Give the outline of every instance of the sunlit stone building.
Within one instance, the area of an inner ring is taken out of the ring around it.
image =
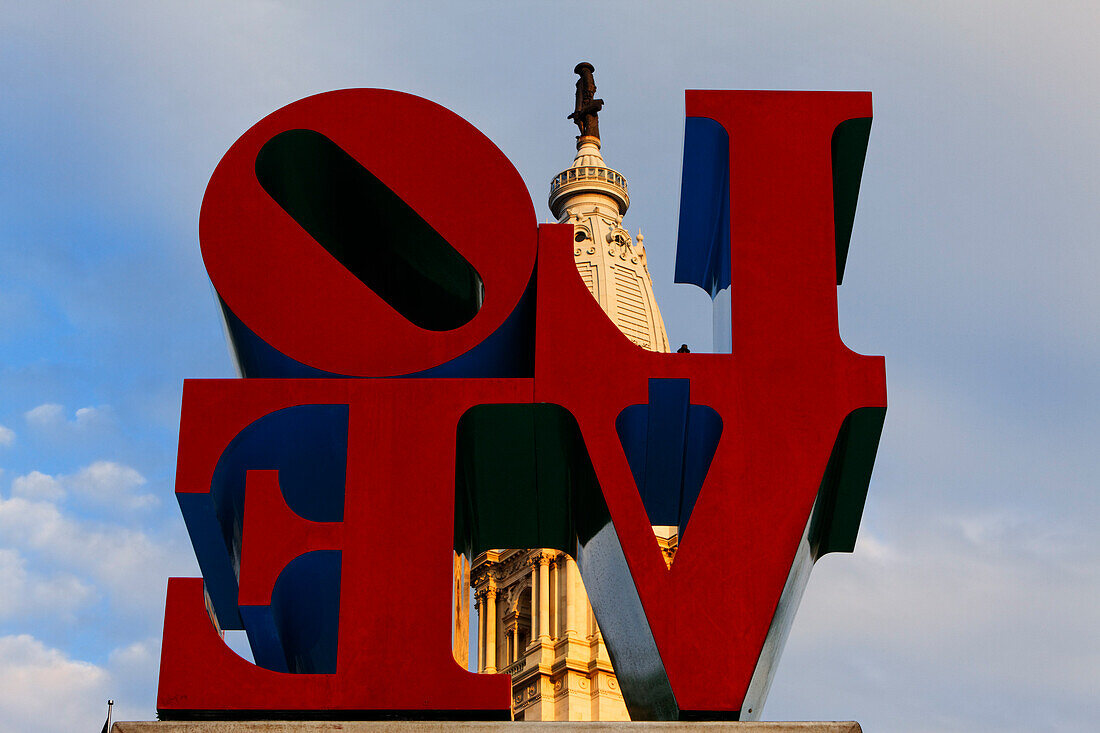
[[[636,244],[622,224],[629,202],[626,179],[618,172],[606,166],[600,151],[600,138],[592,136],[579,136],[577,146],[578,150],[572,165],[551,180],[549,206],[558,222],[574,224],[574,257],[581,278],[609,317],[630,340],[641,347],[660,352],[669,352],[669,345],[662,318],[654,297],[642,234],[638,234]]]
[[[475,558],[469,575],[475,594],[479,624],[477,636],[477,670],[511,674],[513,682],[513,713],[516,720],[628,720],[626,707],[574,559],[558,551],[541,549],[503,549],[488,551]],[[668,337],[654,296],[641,233],[634,240],[622,224],[630,201],[625,176],[604,164],[596,115],[603,102],[595,99],[591,65],[580,63],[575,120],[581,132],[573,165],[552,178],[548,206],[558,222],[574,224],[573,252],[578,273],[594,298],[625,336],[640,347],[661,352],[669,352]],[[669,564],[676,547],[675,527],[654,527]],[[464,583],[456,581],[456,619],[466,618]],[[456,621],[456,657],[466,659],[465,628]],[[456,579],[465,576],[464,560],[456,559]]]

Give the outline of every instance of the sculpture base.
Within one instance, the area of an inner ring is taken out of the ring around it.
[[[586,722],[579,721],[561,722],[383,721],[162,721],[158,722],[116,722],[111,733],[390,733],[481,733],[486,730],[495,733],[544,733],[555,730],[578,731],[582,733],[611,733],[615,732],[638,733],[717,733],[725,731],[733,733],[861,733],[861,726],[854,721],[840,722]]]

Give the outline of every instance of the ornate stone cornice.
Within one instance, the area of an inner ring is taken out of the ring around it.
[[[494,561],[486,561],[482,563],[474,566],[471,570],[471,584],[475,589],[483,586],[488,583],[495,586],[498,579],[497,569],[499,564]]]

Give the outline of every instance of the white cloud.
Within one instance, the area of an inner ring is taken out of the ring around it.
[[[17,434],[11,429],[0,424],[0,447],[9,447],[13,445]]]
[[[77,422],[93,419],[97,413],[96,408],[88,407],[83,408],[78,408],[75,413],[75,418]]]
[[[66,493],[60,481],[53,477],[38,471],[32,471],[31,473],[17,477],[12,481],[11,490],[13,495],[35,500],[57,501],[63,498]]]
[[[15,478],[12,482],[12,495],[33,500],[58,501],[70,493],[96,503],[126,510],[140,509],[156,505],[160,502],[155,495],[136,492],[148,482],[135,468],[114,462],[101,460],[84,467],[74,474],[51,476],[37,471]]]
[[[106,713],[105,702],[109,691],[110,676],[107,670],[90,663],[73,660],[60,650],[48,647],[29,634],[0,636],[0,733],[43,733],[61,730],[96,730]]]
[[[95,594],[92,588],[72,574],[62,573],[47,577],[28,571],[26,559],[17,551],[10,549],[0,549],[0,599],[0,619],[11,618],[24,613],[39,618],[44,615],[58,615],[71,622],[75,610],[93,599]]]
[[[160,643],[155,639],[137,641],[116,649],[109,654],[106,665],[98,665],[74,659],[61,650],[48,646],[33,635],[21,634],[0,636],[0,733],[53,733],[57,731],[98,730],[106,716],[106,700],[115,699],[114,720],[149,720],[155,711],[155,684]]]
[[[143,678],[148,679],[155,671],[159,663],[160,639],[157,637],[141,641],[136,641],[112,651],[109,656],[108,663],[111,669],[119,676],[139,679]]]
[[[65,477],[64,484],[75,493],[104,504],[110,504],[129,509],[143,508],[158,503],[158,499],[152,494],[134,494],[135,490],[145,485],[147,480],[136,470],[125,465],[109,461],[96,461],[73,475]]]
[[[17,496],[6,500],[0,498],[0,535],[8,545],[17,549],[40,565],[88,578],[111,595],[112,605],[138,613],[158,613],[163,602],[165,581],[168,575],[193,573],[193,562],[189,562],[187,550],[174,541],[159,541],[142,531],[116,526],[102,526],[66,515],[53,502],[33,501]]]
[[[87,429],[103,422],[108,419],[111,411],[109,406],[94,407],[90,406],[77,409],[71,418],[66,418],[65,409],[62,405],[55,403],[45,403],[25,412],[24,416],[28,424],[38,429],[56,429],[62,427],[81,429]]]
[[[109,408],[105,407],[85,407],[75,410],[73,422],[77,427],[87,427],[93,425],[106,418],[109,412]]]
[[[864,530],[853,556],[828,556],[815,568],[765,711],[768,720],[815,716],[859,719],[869,730],[1034,730],[1032,722],[999,718],[1004,698],[1064,701],[1057,713],[1070,729],[1084,725],[1088,715],[1099,712],[1093,688],[1096,669],[1100,669],[1100,641],[1095,633],[1100,597],[1100,558],[1083,535],[995,510],[983,514],[922,517],[906,530],[893,530],[890,543]],[[939,696],[940,708],[934,712],[907,705],[908,692],[915,683]]]
[[[156,632],[162,618],[166,577],[198,574],[183,532],[153,533],[83,518],[50,501],[19,494],[0,500],[0,618],[6,630],[31,632],[33,636],[0,637],[0,733],[15,731],[76,730],[88,725],[98,726],[103,704],[108,697],[116,698],[117,719],[148,719],[153,716],[159,640],[145,637]],[[29,485],[59,482],[73,493],[120,485],[125,492],[143,484],[145,480],[132,468],[101,461],[67,477],[28,476],[18,483],[20,493],[31,494]],[[66,640],[74,634],[92,634],[92,650],[113,638],[125,641],[97,665],[67,658],[71,648],[49,649],[38,638],[52,641],[57,635]],[[35,695],[13,694],[10,677],[35,687]],[[49,704],[52,698],[65,698],[60,708]],[[103,613],[110,622],[101,626],[97,620]]]
[[[58,423],[63,420],[63,407],[55,403],[45,403],[34,408],[26,412],[24,416],[29,425],[39,427],[47,427]]]
[[[160,636],[133,642],[114,650],[108,655],[107,665],[112,677],[111,692],[116,702],[115,711],[115,720],[148,720],[153,718],[155,714],[156,683],[160,657]]]

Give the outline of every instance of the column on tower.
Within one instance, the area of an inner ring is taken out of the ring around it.
[[[549,605],[550,600],[549,581],[549,572],[550,554],[545,552],[540,552],[538,556],[539,591],[539,642],[548,642],[550,638],[550,631],[549,622],[550,618]]]
[[[555,551],[551,555],[549,566],[550,580],[550,633],[551,639],[556,641],[561,635],[562,630],[561,597],[561,566],[562,558],[561,554]]]
[[[539,627],[538,600],[538,574],[539,564],[536,556],[529,559],[528,562],[531,568],[531,596],[530,600],[531,620],[531,631],[530,635],[532,644],[537,638],[537,631]]]
[[[576,614],[575,608],[576,600],[573,590],[577,583],[577,570],[575,561],[567,555],[564,557],[565,567],[565,596],[563,603],[565,610],[565,627],[563,635],[568,637],[577,635]]]
[[[497,590],[491,579],[485,590],[486,604],[486,658],[487,662],[484,671],[488,673],[495,673],[497,657],[496,642],[496,629],[497,625],[496,610],[496,601]]]
[[[479,672],[484,672],[486,659],[485,654],[485,629],[484,594],[482,590],[478,590],[475,594],[475,601],[479,624],[477,639],[477,668]]]

